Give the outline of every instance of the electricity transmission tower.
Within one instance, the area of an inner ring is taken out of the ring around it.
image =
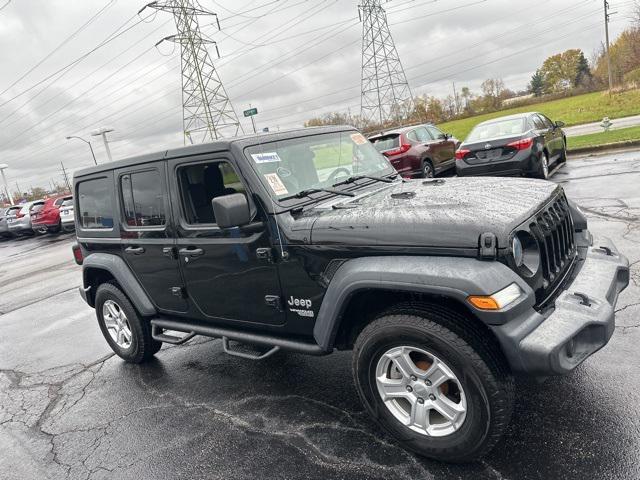
[[[242,127],[232,105],[207,49],[207,45],[215,45],[217,53],[217,43],[201,35],[198,17],[203,16],[215,17],[217,24],[217,15],[201,7],[196,0],[168,0],[150,2],[139,13],[147,7],[158,10],[173,13],[178,34],[163,38],[158,44],[165,40],[174,42],[180,45],[181,51],[183,117],[183,128],[185,143],[187,139],[192,143],[201,143],[215,140],[222,137],[236,136]]]
[[[361,102],[361,116],[365,122],[383,124],[390,120],[399,121],[407,117],[413,106],[412,94],[388,25],[386,13],[381,4],[381,0],[363,0],[359,8],[363,24]]]

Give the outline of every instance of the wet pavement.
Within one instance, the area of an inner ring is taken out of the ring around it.
[[[111,354],[98,329],[93,310],[83,304],[75,288],[80,283],[79,268],[71,262],[71,235],[53,236],[0,243],[0,479],[104,479],[199,478],[348,479],[635,479],[640,478],[640,235],[640,153],[631,152],[572,160],[553,176],[587,213],[593,233],[610,236],[632,263],[632,283],[619,299],[616,331],[610,343],[568,377],[550,378],[545,382],[519,381],[516,409],[507,434],[483,462],[467,465],[448,465],[422,459],[400,449],[370,421],[360,406],[350,373],[350,352],[319,358],[283,353],[259,363],[225,355],[218,340],[200,339],[181,347],[165,346],[152,363],[140,366],[126,364]]]

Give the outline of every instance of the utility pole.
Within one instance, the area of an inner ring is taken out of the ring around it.
[[[390,31],[385,10],[381,5],[381,0],[362,0],[359,10],[360,17],[363,23],[362,44],[361,105],[361,116],[365,123],[370,122],[382,125],[391,120],[398,123],[407,118],[412,111],[413,103],[412,93],[410,88]]]
[[[68,176],[66,170],[62,161],[59,163],[61,163],[62,173],[67,187],[69,192],[71,192],[72,191]]]
[[[8,166],[7,164],[0,164],[0,174],[2,178],[4,188],[8,199],[12,205],[14,204],[14,200],[9,190],[5,174],[5,169],[9,167]]]
[[[198,17],[202,16],[215,17],[218,28],[220,30],[217,14],[203,8],[194,0],[166,0],[152,2],[141,9],[139,13],[147,7],[173,14],[178,33],[160,40],[156,45],[166,40],[179,44],[181,49],[184,144],[188,141],[193,142],[194,136],[197,144],[212,141],[227,136],[235,136],[244,131],[207,49],[207,45],[214,45],[219,58],[218,48],[216,42],[207,38],[201,34]]]
[[[98,129],[91,132],[91,136],[101,136],[104,144],[108,159],[111,163],[112,157],[108,143],[108,140],[106,134],[114,131],[114,129],[105,127],[102,127]],[[92,153],[93,155],[93,149],[89,143]],[[97,163],[94,155],[94,161],[97,166]]]
[[[604,0],[604,9],[605,29],[606,47],[606,51],[608,71],[609,93],[611,95],[613,87],[613,76],[611,60],[610,52],[609,29],[610,16],[616,12],[609,12],[610,6],[608,0]]]
[[[454,97],[455,109],[455,114],[457,115],[460,113],[459,100],[458,94],[456,88],[455,81],[452,82],[453,88]]]

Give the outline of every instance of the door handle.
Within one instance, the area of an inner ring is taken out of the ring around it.
[[[128,247],[125,249],[125,253],[130,254],[136,255],[140,255],[144,253],[145,251],[146,250],[142,247]]]
[[[179,254],[184,256],[195,257],[203,255],[205,253],[203,249],[199,248],[183,248],[179,250]]]

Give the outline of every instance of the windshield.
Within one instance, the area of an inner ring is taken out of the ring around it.
[[[509,136],[520,135],[526,131],[526,122],[524,118],[519,118],[515,119],[505,120],[482,124],[475,127],[466,139],[466,143],[475,142]]]
[[[293,196],[305,190],[320,188],[330,188],[334,185],[351,177],[360,175],[379,176],[392,175],[395,171],[389,163],[362,134],[352,131],[314,135],[288,140],[266,143],[245,149],[245,154],[256,170],[262,183],[275,199]]]

